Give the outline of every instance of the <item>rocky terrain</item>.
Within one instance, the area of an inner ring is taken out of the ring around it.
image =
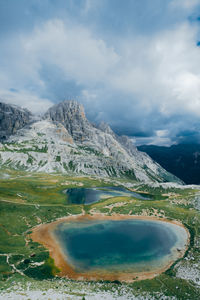
[[[117,136],[107,124],[103,123],[97,128],[88,121],[85,115],[83,106],[75,101],[64,101],[50,108],[40,120],[34,119],[30,112],[9,105],[5,105],[6,109],[1,112],[1,116],[0,131],[5,139],[0,145],[0,166],[23,170],[35,171],[52,173],[53,172],[59,172],[71,174],[93,175],[107,177],[119,177],[124,176],[135,180],[147,182],[182,182],[177,178],[168,172],[155,162],[146,154],[137,150],[127,136]],[[5,132],[6,123],[10,124]],[[12,119],[10,112],[16,115]],[[0,107],[5,107],[2,103]]]

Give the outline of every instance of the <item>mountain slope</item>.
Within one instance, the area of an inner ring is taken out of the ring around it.
[[[127,137],[118,137],[107,125],[100,128],[95,127],[86,119],[83,107],[75,101],[65,101],[54,106],[48,110],[43,119],[30,124],[19,130],[5,142],[0,147],[0,165],[3,167],[11,167],[17,169],[25,169],[30,171],[49,172],[63,172],[69,174],[81,174],[103,176],[119,177],[124,176],[141,181],[149,182],[156,181],[160,182],[169,181],[180,182],[177,178],[163,169],[147,155],[138,151]]]
[[[156,161],[164,168],[170,172],[171,172],[183,180],[187,184],[200,184],[200,144],[180,144],[178,145],[174,145],[170,147],[163,147],[151,145],[145,145],[138,147],[140,151],[144,151]]]

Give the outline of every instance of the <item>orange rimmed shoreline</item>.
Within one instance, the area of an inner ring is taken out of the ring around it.
[[[96,220],[126,220],[130,219],[151,220],[171,223],[183,227],[187,233],[187,244],[185,248],[178,252],[177,259],[183,257],[185,252],[188,248],[189,243],[190,239],[190,234],[187,228],[185,228],[183,224],[175,220],[172,221],[164,218],[160,218],[148,216],[127,215],[115,214],[109,216],[102,214],[86,215],[83,214],[79,215],[75,215],[61,218],[51,223],[43,224],[37,226],[32,229],[30,236],[33,241],[41,244],[49,250],[50,255],[54,260],[55,264],[60,270],[58,276],[76,280],[104,280],[115,281],[115,280],[127,282],[131,282],[137,280],[151,279],[167,270],[174,262],[175,260],[171,261],[164,267],[157,270],[153,270],[148,272],[130,273],[124,273],[120,272],[110,273],[106,271],[97,272],[91,271],[87,273],[78,273],[68,264],[66,260],[66,256],[62,251],[62,249],[53,233],[53,229],[60,223],[67,221]]]

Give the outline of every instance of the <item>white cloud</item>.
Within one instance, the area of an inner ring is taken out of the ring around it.
[[[139,118],[143,121],[144,117],[154,113],[166,117],[177,115],[189,115],[196,117],[200,117],[200,48],[196,46],[197,28],[189,23],[182,24],[168,30],[164,30],[151,36],[134,36],[128,39],[120,37],[114,47],[109,46],[107,42],[94,34],[87,28],[64,22],[60,20],[51,20],[25,35],[16,36],[10,40],[6,47],[9,51],[0,74],[0,97],[30,108],[34,111],[39,110],[44,110],[44,106],[48,107],[52,103],[46,99],[41,99],[40,95],[45,93],[46,85],[40,72],[43,65],[55,66],[62,71],[63,76],[62,80],[71,80],[83,87],[81,98],[88,106],[91,102],[102,114],[108,106],[113,110],[117,111],[122,105],[126,106],[126,115],[121,114],[121,118]],[[8,90],[13,87],[23,92],[14,92]],[[168,137],[156,136],[156,138],[166,139]],[[55,76],[51,72],[48,76]],[[15,49],[13,45],[18,45]]]
[[[169,132],[169,131],[165,129],[166,130],[156,130],[156,136],[162,138],[168,136]]]
[[[110,72],[118,60],[118,56],[113,49],[108,47],[102,39],[94,37],[91,32],[84,27],[66,24],[63,21],[55,19],[47,22],[25,35],[21,34],[13,37],[5,41],[4,47],[7,52],[6,58],[1,69],[0,76],[0,95],[2,99],[6,99],[10,102],[28,107],[35,111],[40,111],[40,100],[42,111],[45,104],[47,108],[51,102],[46,99],[41,99],[40,94],[44,92],[46,88],[45,83],[40,73],[43,65],[49,66],[54,66],[62,71],[63,76],[62,80],[71,80],[75,81],[77,85],[81,84],[86,86],[82,93],[88,99],[94,99],[91,92],[86,88],[100,82],[104,83]],[[10,92],[11,88],[23,91],[21,92]],[[48,74],[49,77],[55,75],[53,74]]]
[[[200,1],[198,0],[172,0],[172,2],[170,4],[172,8],[182,8],[188,10],[188,9],[192,9],[199,4],[200,4]]]
[[[13,104],[17,105],[21,107],[26,108],[29,110],[33,113],[40,114],[44,113],[47,109],[53,105],[53,103],[47,99],[38,97],[38,96],[33,94],[26,91],[15,91],[1,90],[0,88],[0,101],[2,101],[6,103]]]
[[[38,74],[41,64],[52,64],[61,69],[64,75],[67,80],[73,80],[78,84],[85,85],[87,93],[86,101],[89,101],[88,94],[95,94],[89,90],[100,83],[105,91],[111,89],[115,92],[120,91],[127,93],[134,99],[130,107],[136,104],[150,112],[156,109],[162,114],[168,116],[175,114],[180,114],[189,113],[200,116],[200,77],[199,73],[200,63],[200,52],[195,40],[197,31],[195,27],[187,23],[180,25],[173,29],[164,31],[152,37],[136,37],[127,41],[121,39],[115,49],[108,46],[103,39],[95,37],[88,29],[70,24],[66,25],[60,20],[47,21],[42,27],[36,29],[29,35],[21,38],[24,56],[28,58],[30,62],[27,73],[32,74],[38,81],[42,87],[42,82]],[[90,97],[91,101],[94,101],[94,97]],[[98,102],[98,93],[95,97]]]
[[[170,138],[168,137],[159,137],[155,135],[156,136],[146,137],[139,137],[131,138],[131,139],[133,143],[137,148],[137,146],[146,145],[152,145],[165,146],[167,147],[172,145],[173,144]]]
[[[34,86],[34,90],[45,90],[45,84],[40,74],[41,67],[44,65],[54,65],[61,70],[65,80],[73,80],[78,84],[85,86],[83,90],[82,97],[87,90],[85,101],[94,101],[94,97],[88,97],[89,94],[95,95],[95,100],[105,101],[98,99],[98,90],[95,94],[95,86],[100,84],[105,91],[105,93],[110,90],[114,93],[118,91],[129,95],[130,99],[130,109],[134,109],[136,104],[145,110],[146,113],[151,112],[156,109],[163,115],[168,115],[189,113],[200,116],[200,77],[199,73],[200,65],[200,49],[195,45],[196,32],[196,28],[188,24],[184,24],[172,30],[162,32],[152,37],[136,37],[132,39],[126,40],[121,39],[115,49],[109,46],[101,39],[93,36],[91,32],[85,28],[72,25],[66,25],[60,20],[47,21],[41,28],[37,27],[33,32],[19,38],[17,54],[11,58],[12,67],[7,72],[8,84],[4,84],[3,88],[17,87],[25,91],[27,86]]]
[[[32,34],[30,34],[22,39],[22,42],[25,54],[31,58],[31,64],[35,64],[39,68],[42,63],[51,64],[55,65],[63,71],[67,79],[72,79],[81,84],[89,84],[94,82],[101,81],[104,79],[105,74],[108,74],[110,69],[115,65],[118,60],[118,56],[113,49],[108,47],[105,42],[101,39],[93,37],[90,31],[80,26],[66,25],[61,20],[52,20],[44,24],[44,26],[35,29]]]
[[[163,115],[169,116],[175,114],[190,114],[200,116],[200,76],[199,72],[200,66],[200,50],[196,45],[196,37],[197,29],[189,24],[184,24],[169,31],[164,31],[152,38],[140,38],[133,41],[127,41],[123,46],[121,53],[121,64],[117,71],[112,78],[112,82],[113,88],[122,90],[136,96],[137,100],[132,103],[136,102],[147,111],[151,112],[156,109]]]

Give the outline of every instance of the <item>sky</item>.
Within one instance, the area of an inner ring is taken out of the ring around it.
[[[107,122],[117,134],[124,134],[130,137],[135,145],[146,144],[154,144],[167,146],[178,143],[200,143],[200,0],[48,0],[0,0],[0,101],[19,105],[27,108],[34,113],[41,114],[54,104],[64,100],[75,99],[84,105],[87,117],[93,123]]]

